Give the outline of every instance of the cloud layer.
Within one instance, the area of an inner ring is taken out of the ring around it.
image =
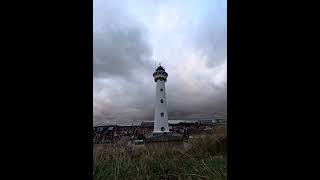
[[[93,46],[94,52],[93,73],[93,120],[95,124],[104,122],[108,124],[138,123],[144,120],[153,120],[155,93],[155,85],[152,74],[155,69],[154,60],[161,61],[169,75],[166,85],[169,119],[186,118],[209,117],[216,113],[226,115],[227,105],[227,61],[226,6],[225,1],[182,1],[145,1],[121,1],[121,3],[113,1],[103,1],[95,0],[94,5],[94,23]],[[218,20],[213,22],[213,18]]]

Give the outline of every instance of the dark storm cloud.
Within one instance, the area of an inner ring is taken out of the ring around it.
[[[152,111],[150,104],[152,95],[151,96],[150,85],[146,85],[145,80],[146,74],[149,75],[153,72],[153,67],[151,59],[152,54],[148,40],[147,32],[145,28],[133,18],[122,11],[106,10],[103,14],[104,19],[99,23],[99,27],[94,31],[93,40],[93,74],[94,78],[93,91],[93,100],[94,124],[104,122],[114,123],[118,124],[122,122],[130,122],[136,119],[150,119],[150,115]],[[145,98],[138,98],[143,94]]]
[[[93,73],[94,77],[122,76],[127,77],[132,77],[134,71],[138,69],[147,69],[153,66],[150,63],[151,50],[147,40],[147,33],[140,24],[134,22],[134,20],[128,16],[124,16],[118,11],[107,11],[105,15],[105,23],[101,25],[99,31],[94,32],[93,37]],[[131,22],[126,24],[122,22]]]

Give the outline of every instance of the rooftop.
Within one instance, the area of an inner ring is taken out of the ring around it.
[[[148,122],[145,121],[141,123],[141,127],[154,127],[154,122],[152,121],[146,121]]]

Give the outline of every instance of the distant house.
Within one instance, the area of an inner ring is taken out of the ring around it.
[[[140,126],[142,128],[153,128],[154,126],[154,122],[152,121],[143,121]]]
[[[223,118],[216,118],[216,123],[221,124],[226,124],[227,122],[227,120]]]
[[[214,118],[206,118],[188,119],[170,120],[169,123],[172,127],[172,131],[181,134],[185,134],[183,135],[188,136],[191,134],[200,134],[204,132],[212,130],[213,127],[216,123],[216,118],[212,117]]]
[[[170,129],[171,132],[182,134],[186,135],[189,134],[191,128],[196,128],[198,126],[198,122],[193,120],[170,120],[169,124],[171,128]]]
[[[213,124],[213,120],[199,120],[199,125],[204,126],[212,126]]]
[[[116,127],[115,125],[113,126],[101,126],[93,127],[93,139],[94,143],[105,143],[112,142],[116,139],[114,137],[116,134]]]
[[[143,135],[148,134],[153,132],[154,126],[154,122],[152,121],[143,121],[140,125],[140,126],[137,130],[137,135]]]
[[[117,132],[122,136],[131,136],[135,135],[137,130],[139,126],[118,126],[117,128]]]

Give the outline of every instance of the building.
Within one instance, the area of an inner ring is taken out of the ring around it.
[[[148,134],[153,132],[154,128],[154,122],[152,121],[143,121],[140,125],[140,126],[137,130],[137,134],[135,135],[143,135]]]
[[[135,126],[131,125],[131,126],[126,125],[124,126],[117,126],[116,132],[121,136],[130,136],[130,137],[135,135],[139,126]]]
[[[216,118],[216,123],[222,124],[226,124],[227,122],[227,120],[223,118]]]
[[[93,127],[93,142],[96,143],[108,143],[113,142],[115,141],[117,136],[116,131],[116,126],[96,126],[98,127]]]
[[[213,126],[214,122],[213,124],[213,120],[199,120],[199,125],[202,126]]]
[[[154,128],[153,133],[157,134],[158,133],[170,132],[169,129],[168,120],[167,105],[166,96],[165,85],[166,79],[167,81],[168,74],[162,66],[159,66],[153,74],[154,80],[156,83],[156,100],[155,107],[154,124]]]

